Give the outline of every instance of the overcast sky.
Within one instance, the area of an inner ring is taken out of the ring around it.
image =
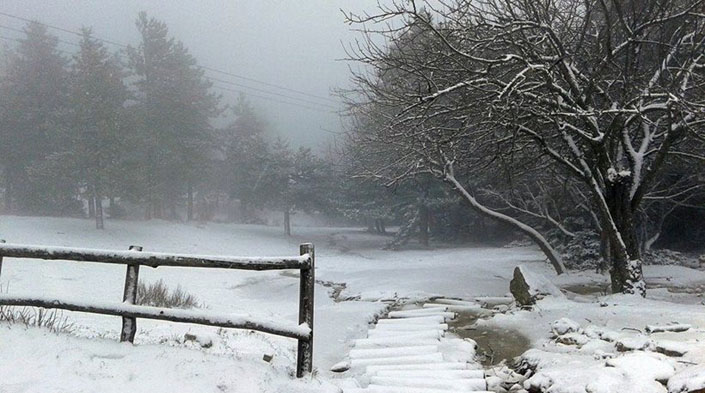
[[[375,8],[376,0],[102,0],[1,0],[0,12],[38,21],[71,30],[77,30],[82,26],[92,26],[97,37],[133,45],[139,40],[134,22],[139,11],[143,11],[167,23],[172,35],[185,43],[201,65],[319,96],[326,97],[335,102],[298,94],[230,76],[209,72],[209,76],[290,97],[283,97],[221,82],[215,82],[218,86],[249,92],[251,100],[266,117],[272,130],[285,136],[295,144],[320,148],[337,132],[342,131],[338,115],[331,112],[330,106],[338,108],[337,99],[331,95],[331,89],[347,85],[349,78],[348,63],[337,60],[344,57],[343,43],[353,40],[357,36],[345,22],[341,9],[358,11]],[[0,14],[0,37],[17,37],[21,34],[6,28],[21,28],[24,22]],[[51,31],[63,40],[77,42],[79,37],[56,30]],[[233,102],[238,93],[217,89],[213,89],[223,94],[226,102]],[[75,47],[61,43],[61,50],[75,51]],[[294,102],[307,108],[280,103],[272,100]],[[272,98],[267,100],[254,95]]]

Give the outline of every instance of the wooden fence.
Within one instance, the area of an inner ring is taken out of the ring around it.
[[[297,378],[312,372],[315,269],[314,245],[308,243],[300,245],[300,256],[286,257],[225,257],[142,252],[142,247],[133,246],[127,251],[114,251],[57,247],[45,247],[10,244],[0,244],[0,274],[2,274],[2,258],[21,258],[119,264],[127,266],[124,289],[123,302],[104,303],[76,301],[42,297],[20,297],[0,293],[0,306],[29,306],[118,316],[122,317],[121,341],[134,342],[137,318],[142,318],[232,328],[253,330],[298,339],[297,360]],[[140,265],[155,268],[160,266],[252,270],[256,271],[294,269],[300,270],[299,309],[299,325],[269,320],[252,318],[248,315],[220,314],[207,311],[161,308],[135,305]]]

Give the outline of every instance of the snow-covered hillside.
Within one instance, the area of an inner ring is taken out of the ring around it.
[[[531,249],[457,248],[441,252],[430,250],[395,252],[380,250],[385,240],[356,230],[329,228],[296,228],[296,237],[288,238],[275,227],[210,224],[202,226],[156,221],[146,222],[110,221],[105,231],[96,231],[90,221],[76,219],[1,217],[0,222],[0,238],[13,243],[71,246],[125,250],[131,245],[141,245],[147,251],[234,255],[297,255],[299,242],[310,241],[315,242],[317,257],[317,279],[326,285],[317,285],[314,365],[320,375],[326,375],[331,365],[339,361],[347,342],[363,336],[369,321],[387,306],[377,300],[387,297],[426,296],[436,294],[464,297],[483,294],[496,295],[507,293],[506,281],[517,261],[539,260],[539,253]],[[211,311],[244,312],[263,317],[280,317],[293,322],[297,319],[298,281],[294,272],[249,272],[167,268],[145,269],[140,272],[141,280],[151,282],[161,279],[170,287],[180,286],[192,294]],[[5,291],[15,294],[33,294],[107,301],[121,300],[124,278],[124,267],[101,264],[5,259],[0,281]],[[39,361],[55,356],[55,349],[63,345],[78,348],[78,343],[66,344],[72,340],[30,331],[33,340],[19,340],[18,328],[13,328],[10,334],[4,331],[0,338],[0,352],[19,354],[31,372],[15,375],[15,367],[3,367],[11,362],[0,362],[0,372],[13,374],[18,386],[23,386],[21,378],[59,383],[58,373],[47,373],[52,364]],[[261,360],[263,353],[275,353],[273,363],[287,372],[293,370],[295,341],[282,338],[235,331],[220,334],[222,343],[202,351],[220,354],[228,358]],[[218,329],[153,321],[138,320],[137,346],[161,343],[177,346],[186,332],[208,337],[218,336]],[[120,325],[120,318],[66,312],[66,316],[76,325],[75,334],[85,337],[99,337],[118,340]],[[171,365],[203,377],[203,386],[218,386],[219,374],[200,373],[190,362]],[[334,302],[330,282],[347,284],[340,297],[351,298],[362,297],[361,301]],[[132,371],[116,371],[123,366],[114,365],[115,377],[132,372],[137,380],[142,375],[159,375],[147,367],[137,367]],[[81,357],[94,360],[102,357],[93,346],[66,362],[82,362]],[[78,373],[64,377],[90,381],[97,376]],[[142,349],[133,356],[138,357],[164,349]],[[31,342],[35,350],[21,350]],[[47,353],[36,348],[53,349]]]
[[[293,340],[256,333],[153,321],[139,320],[135,347],[117,343],[121,318],[64,312],[74,326],[73,336],[55,335],[42,330],[0,324],[0,380],[5,381],[0,392],[81,391],[108,391],[129,386],[130,391],[171,391],[177,385],[180,391],[255,392],[337,391],[330,383],[345,385],[345,381],[327,370],[346,356],[351,341],[365,336],[369,323],[388,306],[379,300],[394,298],[422,299],[437,295],[469,299],[478,296],[502,296],[507,294],[514,267],[522,263],[560,285],[604,285],[606,278],[589,272],[556,277],[540,253],[532,248],[445,248],[432,250],[382,251],[385,238],[346,228],[295,228],[295,237],[288,238],[275,227],[215,224],[196,225],[156,221],[143,222],[109,221],[105,231],[96,231],[90,221],[75,219],[0,217],[0,238],[15,243],[86,247],[125,250],[131,245],[141,245],[147,251],[229,255],[297,255],[299,242],[313,242],[316,246],[318,280],[315,313],[315,378],[294,382],[295,344]],[[164,268],[140,270],[141,280],[151,282],[162,279],[170,288],[181,286],[210,311],[244,313],[296,322],[298,313],[298,280],[295,272],[256,272]],[[49,261],[5,259],[0,284],[10,294],[30,294],[115,302],[121,299],[125,272],[122,266]],[[487,325],[521,330],[537,346],[550,336],[549,322],[564,316],[579,319],[583,308],[615,330],[631,321],[641,328],[647,323],[666,323],[669,318],[695,311],[692,305],[680,311],[656,300],[631,300],[616,308],[602,308],[590,298],[540,303],[544,313],[521,312],[495,316]],[[677,267],[654,266],[646,269],[647,282],[705,283],[705,272]],[[620,306],[628,310],[617,322],[604,311],[619,310]],[[657,314],[640,313],[640,306],[658,308]],[[654,290],[655,298],[667,298],[665,290]],[[698,317],[685,321],[699,327]],[[268,363],[262,359],[264,355],[274,356]],[[121,383],[101,384],[109,379]],[[187,333],[197,339],[184,340]]]

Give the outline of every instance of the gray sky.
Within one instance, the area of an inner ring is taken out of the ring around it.
[[[78,30],[82,25],[92,26],[97,37],[128,44],[136,44],[138,37],[134,22],[140,10],[166,22],[173,36],[184,42],[201,65],[336,100],[330,93],[333,88],[347,85],[349,78],[348,63],[336,60],[345,57],[342,43],[349,42],[357,36],[345,22],[340,9],[359,11],[376,7],[376,0],[140,0],[3,0],[0,4],[0,12],[31,19],[71,30]],[[306,96],[217,73],[208,72],[209,76],[292,97],[286,98],[220,82],[215,83],[226,88],[250,92],[250,99],[267,119],[272,130],[285,136],[295,144],[319,148],[342,129],[338,117],[325,106],[339,107],[337,103]],[[24,22],[0,15],[0,26],[21,28]],[[294,102],[309,107],[314,107],[317,111],[260,98],[255,96],[269,96],[272,100]],[[52,29],[62,40],[77,42],[78,37]],[[223,94],[225,102],[233,102],[238,93],[213,89]],[[0,36],[17,38],[20,34],[0,27]],[[74,47],[62,43],[62,50],[75,51]]]

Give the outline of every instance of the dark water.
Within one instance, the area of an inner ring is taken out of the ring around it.
[[[457,318],[449,323],[449,327],[452,333],[462,338],[470,338],[477,342],[478,346],[478,360],[485,366],[495,365],[499,363],[503,360],[507,360],[510,363],[515,358],[531,348],[529,339],[518,331],[513,329],[503,329],[494,327],[478,326],[474,323],[479,319],[476,314],[468,313],[460,313]]]

